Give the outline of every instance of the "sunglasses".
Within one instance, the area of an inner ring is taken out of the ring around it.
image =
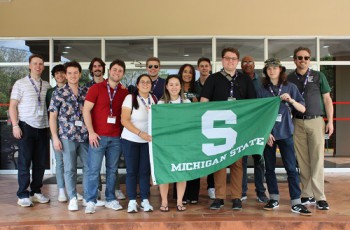
[[[154,67],[156,69],[160,68],[159,67],[158,65],[148,65],[149,70],[150,69]]]
[[[310,58],[310,56],[297,56],[297,59],[300,61],[304,59],[306,61],[308,61]]]

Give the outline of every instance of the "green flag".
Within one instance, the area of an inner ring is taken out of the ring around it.
[[[154,184],[159,184],[191,180],[202,177],[226,167],[232,164],[245,155],[262,154],[270,133],[275,123],[280,103],[280,97],[270,97],[270,98],[200,103],[166,104],[156,105],[152,106],[149,118],[149,132],[152,136],[152,141],[149,145],[152,178]]]

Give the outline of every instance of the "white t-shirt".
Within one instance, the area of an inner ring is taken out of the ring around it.
[[[173,101],[168,102],[172,104],[181,103],[181,99],[179,96],[178,99]],[[192,102],[188,99],[184,99],[182,103],[190,103]],[[160,104],[164,104],[164,102],[165,101],[161,100],[157,103]]]
[[[149,133],[148,132],[148,110],[146,106],[147,105],[148,107],[148,99],[143,99],[146,104],[146,105],[142,102],[139,96],[137,96],[137,100],[139,105],[139,109],[132,108],[132,95],[131,94],[127,95],[121,107],[125,107],[131,109],[131,123],[137,128],[143,132]],[[141,143],[145,143],[148,141],[146,141],[137,135],[131,132],[126,128],[124,128],[121,135],[121,138],[134,142]],[[151,104],[155,104],[153,98],[150,94],[149,96]]]
[[[18,120],[25,122],[32,127],[40,129],[48,127],[48,121],[46,101],[46,95],[47,91],[50,87],[48,82],[42,80],[42,88],[40,94],[40,108],[38,101],[38,95],[34,87],[30,81],[28,76],[23,78],[16,81],[13,87],[11,94],[11,99],[18,100]],[[37,88],[37,90],[40,90],[40,81],[33,80],[33,81]],[[37,111],[41,111],[40,113]]]

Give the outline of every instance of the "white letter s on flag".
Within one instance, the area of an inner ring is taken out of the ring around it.
[[[202,131],[203,135],[209,139],[213,139],[224,138],[226,139],[226,143],[222,145],[217,145],[216,147],[213,143],[207,144],[202,144],[202,152],[208,156],[216,155],[224,152],[230,150],[234,146],[236,142],[237,132],[231,128],[214,128],[214,121],[225,121],[225,124],[237,124],[237,115],[230,110],[215,110],[213,111],[208,111],[203,114],[202,119]]]

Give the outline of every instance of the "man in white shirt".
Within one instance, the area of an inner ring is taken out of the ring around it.
[[[9,112],[13,129],[13,135],[18,141],[18,180],[19,188],[17,192],[18,200],[17,204],[23,207],[29,207],[34,206],[32,202],[43,203],[48,203],[50,200],[41,193],[42,182],[45,170],[45,166],[46,158],[49,157],[48,146],[49,142],[48,135],[48,120],[46,108],[46,103],[45,99],[47,91],[50,87],[49,82],[41,80],[41,75],[44,69],[44,59],[39,55],[34,54],[29,57],[29,65],[30,75],[16,81],[13,87],[10,101]],[[32,164],[32,181],[30,181],[30,168]],[[30,184],[30,192],[27,190]]]

